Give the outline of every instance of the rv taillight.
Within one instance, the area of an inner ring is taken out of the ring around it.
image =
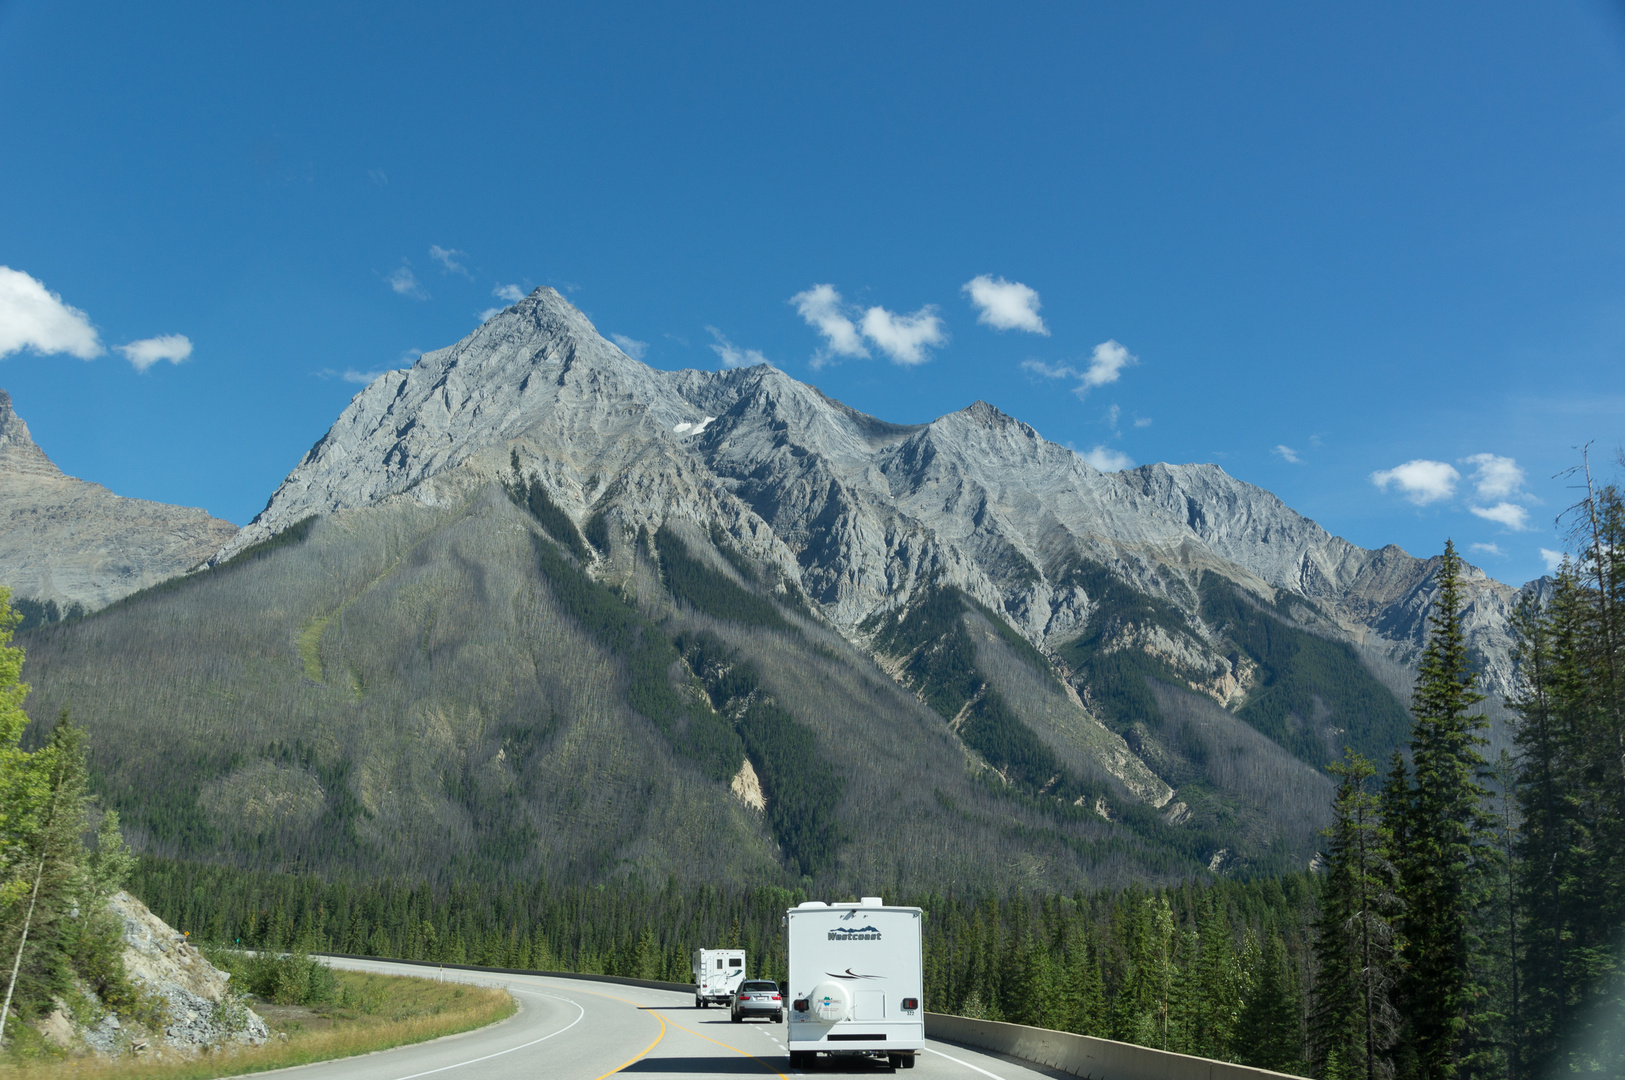
[[[905,1010],[914,1010],[918,1008],[918,999],[910,997],[902,1000],[902,1008]]]
[[[807,999],[798,999],[793,1002],[793,1009],[798,1012],[805,1012],[810,1008]]]

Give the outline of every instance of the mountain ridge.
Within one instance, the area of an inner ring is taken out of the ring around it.
[[[1324,765],[1348,745],[1383,760],[1405,736],[1408,689],[1437,565],[1393,549],[1361,550],[1214,465],[1153,465],[1107,474],[982,400],[923,424],[896,424],[864,414],[768,365],[720,371],[655,371],[616,348],[556,292],[541,288],[462,339],[366,386],[282,482],[261,514],[199,569],[86,620],[30,632],[27,658],[37,706],[86,716],[110,798],[146,850],[187,857],[407,875],[683,876],[716,866],[742,880],[861,889],[863,882],[1017,881],[1041,887],[1303,867],[1313,855],[1332,795]],[[1466,583],[1474,644],[1491,694],[1512,679],[1505,614],[1516,592],[1475,572]]]
[[[1069,558],[1084,556],[1113,563],[1143,588],[1166,589],[1159,573],[1213,570],[1260,594],[1291,593],[1314,607],[1327,627],[1409,664],[1420,651],[1435,562],[1410,556],[1393,545],[1372,552],[1337,537],[1266,490],[1231,477],[1217,464],[1158,464],[1107,474],[983,400],[924,424],[895,424],[861,413],[768,365],[721,372],[662,372],[635,361],[605,339],[557,292],[544,287],[497,315],[457,345],[422,355],[410,370],[386,373],[362,390],[273,495],[265,511],[214,555],[215,564],[299,518],[404,495],[433,500],[436,480],[468,463],[475,482],[497,475],[515,444],[579,526],[585,523],[607,490],[604,474],[660,481],[619,504],[630,528],[653,527],[702,503],[728,520],[746,546],[784,567],[826,616],[848,633],[878,612],[907,604],[919,582],[937,572],[1002,613],[1035,645],[1050,647],[1084,624],[1088,604],[1052,579]],[[1493,693],[1511,690],[1510,641],[1501,628],[1518,592],[1467,566],[1468,615]]]
[[[234,524],[213,518],[206,511],[115,495],[103,486],[65,475],[33,440],[25,422],[16,414],[9,394],[0,389],[0,523],[0,584],[12,587],[13,597],[64,612],[74,608],[93,610],[200,565],[239,531]]]

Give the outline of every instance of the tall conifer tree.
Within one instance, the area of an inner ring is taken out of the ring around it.
[[[1326,832],[1325,873],[1315,947],[1317,963],[1311,1024],[1311,1057],[1317,1076],[1345,1080],[1384,1080],[1393,1072],[1389,1052],[1397,1036],[1398,1020],[1392,1000],[1395,982],[1395,935],[1392,923],[1399,904],[1394,892],[1394,873],[1381,832],[1378,798],[1366,789],[1376,770],[1362,756],[1347,748],[1344,760],[1328,768],[1340,781],[1334,804],[1334,823]]]
[[[1448,540],[1437,574],[1438,590],[1429,619],[1429,633],[1412,699],[1412,782],[1396,776],[1404,790],[1387,792],[1385,800],[1402,818],[1391,824],[1398,844],[1397,864],[1406,950],[1399,999],[1417,1080],[1450,1080],[1458,1075],[1464,1052],[1478,1037],[1487,989],[1475,983],[1476,955],[1482,948],[1477,916],[1487,900],[1487,867],[1493,854],[1483,778],[1486,717],[1472,709],[1484,696],[1476,691],[1464,633],[1459,558]]]

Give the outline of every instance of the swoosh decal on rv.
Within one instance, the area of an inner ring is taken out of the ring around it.
[[[881,979],[885,976],[860,974],[854,972],[849,968],[843,973],[838,973],[826,972],[827,975],[833,978],[844,979]]]

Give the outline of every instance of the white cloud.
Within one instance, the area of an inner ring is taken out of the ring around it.
[[[1081,455],[1090,465],[1103,472],[1116,472],[1133,467],[1134,461],[1125,454],[1102,444]]]
[[[1107,426],[1116,431],[1118,427],[1121,414],[1121,409],[1119,405],[1114,403],[1107,409],[1106,416]]]
[[[1087,370],[1081,376],[1080,396],[1084,387],[1097,387],[1118,381],[1122,368],[1138,364],[1138,359],[1129,353],[1126,348],[1114,340],[1109,340],[1094,347]]]
[[[922,364],[931,359],[925,348],[944,344],[948,338],[933,305],[927,305],[911,315],[901,315],[877,306],[869,308],[864,314],[861,325],[864,336],[899,364],[909,366]]]
[[[1301,463],[1301,458],[1295,450],[1283,444],[1279,444],[1273,448],[1272,452],[1288,463],[1293,464],[1297,464]]]
[[[1556,573],[1561,567],[1565,556],[1563,552],[1540,547],[1539,552],[1544,562],[1548,573]]]
[[[1514,531],[1525,531],[1529,528],[1528,521],[1528,511],[1523,507],[1504,500],[1491,507],[1469,506],[1470,512],[1479,517],[1502,525]]]
[[[1152,418],[1146,417],[1136,417],[1134,421],[1134,427],[1139,428],[1143,428],[1151,426],[1153,422]]]
[[[483,310],[475,315],[481,325],[496,315],[501,314],[506,308],[492,307]]]
[[[1396,485],[1409,501],[1419,506],[1450,498],[1461,476],[1456,469],[1447,463],[1422,459],[1415,459],[1390,469],[1373,472],[1370,478],[1379,489],[1386,491],[1391,483]]]
[[[1035,359],[1030,359],[1022,362],[1020,366],[1024,369],[1046,378],[1069,378],[1080,377],[1080,373],[1074,368],[1068,365],[1051,365],[1043,361]]]
[[[116,346],[117,351],[124,355],[139,372],[144,372],[157,362],[166,360],[174,364],[178,364],[189,358],[193,349],[192,342],[183,334],[168,334]]]
[[[1136,365],[1139,360],[1114,339],[1095,345],[1087,367],[1081,370],[1068,364],[1052,365],[1040,360],[1030,359],[1021,363],[1023,369],[1047,378],[1073,378],[1079,381],[1072,391],[1082,400],[1090,389],[1118,381],[1123,368]],[[1151,422],[1147,419],[1144,425],[1137,421],[1135,426],[1146,426]]]
[[[755,349],[742,349],[734,345],[717,328],[708,326],[707,329],[716,340],[710,347],[720,358],[724,367],[731,368],[769,363],[764,354]]]
[[[947,343],[947,335],[933,305],[927,305],[911,315],[901,315],[878,306],[867,309],[858,321],[854,321],[855,309],[849,308],[832,284],[818,284],[790,298],[803,319],[825,337],[826,347],[812,356],[812,366],[818,369],[835,357],[869,357],[870,353],[864,338],[885,353],[896,363],[907,366],[918,365],[931,359],[925,349]]]
[[[391,273],[386,280],[395,293],[419,299],[427,299],[428,295],[421,285],[410,267],[403,265]]]
[[[1470,550],[1477,553],[1500,557],[1504,557],[1505,553],[1497,544],[1491,543],[1474,543],[1470,545]]]
[[[525,296],[523,289],[517,284],[499,285],[493,289],[492,295],[511,304],[520,302]]]
[[[631,358],[641,361],[646,354],[649,347],[647,342],[640,341],[623,334],[615,333],[610,336],[618,347]]]
[[[1525,480],[1525,472],[1516,464],[1515,459],[1487,453],[1480,453],[1462,459],[1463,463],[1474,466],[1474,481],[1478,497],[1485,500],[1513,497],[1520,493]]]
[[[1048,336],[1049,332],[1038,313],[1041,306],[1038,292],[1022,283],[1008,281],[983,274],[966,283],[962,288],[979,310],[978,322],[1000,330],[1017,329]]]
[[[63,302],[60,296],[47,290],[42,283],[23,272],[0,265],[0,359],[26,348],[45,355],[63,353],[87,360],[103,354],[104,349],[86,313]]]
[[[803,319],[825,337],[828,345],[813,357],[814,367],[821,367],[832,355],[857,358],[870,356],[868,349],[863,345],[858,327],[845,312],[841,296],[832,284],[816,284],[811,288],[791,297],[790,301]]]
[[[369,384],[385,372],[381,371],[361,371],[354,369],[347,369],[342,372],[329,368],[325,368],[315,372],[316,376],[325,380],[337,378],[347,382],[364,385]]]
[[[370,181],[376,185],[381,186],[386,186],[389,182],[387,175],[383,170],[372,169],[367,171],[367,175]]]
[[[459,260],[466,257],[468,253],[455,249],[443,248],[437,245],[430,245],[429,252],[431,257],[442,264],[446,271],[456,273],[471,278],[465,266]]]

